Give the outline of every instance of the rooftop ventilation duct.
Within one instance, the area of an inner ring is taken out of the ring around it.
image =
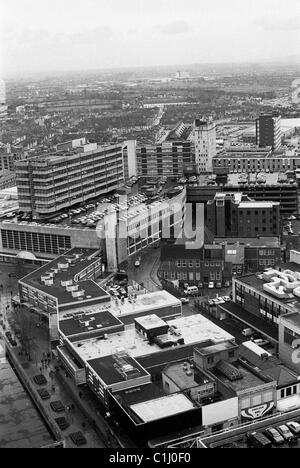
[[[73,285],[73,280],[71,279],[67,280],[62,280],[61,282],[61,286],[64,287],[68,287]]]

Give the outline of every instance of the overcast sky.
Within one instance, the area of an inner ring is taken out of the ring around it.
[[[0,65],[5,73],[35,71],[111,68],[116,67],[181,64],[209,62],[226,62],[247,61],[288,56],[300,53],[300,0],[0,0],[0,26],[1,60]]]

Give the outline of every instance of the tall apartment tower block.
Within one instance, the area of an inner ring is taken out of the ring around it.
[[[194,132],[195,154],[195,161],[200,173],[209,173],[213,172],[213,158],[217,155],[216,144],[216,124],[211,120],[205,121],[207,120],[196,119],[194,123]]]
[[[256,121],[256,142],[259,147],[272,147],[272,151],[277,151],[280,149],[281,145],[282,132],[281,127],[281,116],[278,114],[272,113],[274,114],[261,114]]]

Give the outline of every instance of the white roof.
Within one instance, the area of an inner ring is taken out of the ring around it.
[[[211,340],[215,344],[216,344],[231,340],[234,340],[234,337],[214,323],[207,319],[203,316],[199,314],[190,316],[178,318],[167,322],[169,326],[173,327],[175,326],[181,334],[184,339],[185,344],[193,344],[199,342],[203,342],[207,340]]]
[[[256,354],[256,355],[260,356],[264,355],[268,355],[270,357],[273,355],[271,354],[258,345],[252,341],[251,340],[242,343],[244,347],[245,347]]]
[[[138,324],[142,327],[147,330],[151,330],[151,329],[160,327],[165,326],[166,326],[166,322],[164,321],[156,315],[148,315],[150,316],[145,316],[136,318],[135,321]]]
[[[116,316],[120,316],[129,315],[135,313],[145,312],[149,311],[150,315],[152,311],[169,306],[181,306],[181,301],[163,289],[162,291],[138,295],[135,303],[130,303],[126,298],[123,305],[119,300],[117,306],[114,300],[113,302],[112,300],[110,312]]]
[[[137,332],[134,325],[130,325],[125,328],[125,331],[108,335],[107,339],[100,341],[96,339],[84,340],[73,344],[82,359],[87,360],[95,359],[101,357],[111,355],[116,353],[118,349],[124,349],[130,356],[134,358],[142,356],[151,355],[163,351],[157,344],[149,344],[148,340]],[[234,337],[215,324],[199,314],[191,316],[184,317],[166,322],[169,326],[176,327],[183,337],[185,345],[193,345],[211,340],[216,344],[235,339]],[[172,334],[169,338],[175,338]]]
[[[186,397],[182,394],[175,394],[173,395],[166,396],[156,399],[147,401],[130,406],[131,410],[138,416],[139,416],[142,421],[147,422],[182,413],[189,410],[192,410],[194,407],[193,403]]]
[[[239,208],[247,208],[251,209],[271,208],[275,205],[279,205],[279,202],[272,202],[268,201],[264,202],[258,202],[260,201],[255,202],[251,201],[252,202],[242,202],[239,204]]]

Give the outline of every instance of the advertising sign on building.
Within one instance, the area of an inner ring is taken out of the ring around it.
[[[274,406],[274,402],[270,402],[258,406],[246,409],[241,411],[241,415],[243,419],[249,420],[260,418],[271,412]]]

